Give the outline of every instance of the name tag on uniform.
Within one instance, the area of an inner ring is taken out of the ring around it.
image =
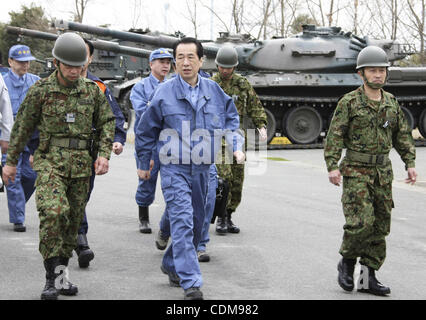
[[[75,121],[75,114],[73,113],[68,113],[66,116],[66,122],[69,123],[74,123]]]

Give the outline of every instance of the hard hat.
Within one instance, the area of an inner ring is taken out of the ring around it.
[[[66,33],[59,36],[56,41],[52,53],[53,57],[63,63],[67,65],[74,66],[82,66],[86,64],[88,59],[87,56],[87,52],[85,43],[82,37],[81,37],[75,33]]]
[[[387,54],[382,48],[375,46],[368,46],[363,49],[360,52],[357,59],[357,65],[356,69],[358,70],[365,67],[389,67],[390,65]]]
[[[225,68],[229,68],[236,67],[238,64],[238,54],[235,48],[231,46],[224,46],[219,49],[219,50],[216,57],[215,63],[219,66]]]
[[[11,58],[18,61],[24,61],[22,62],[36,60],[36,58],[31,55],[31,52],[29,47],[25,45],[13,45],[9,50],[9,58]]]

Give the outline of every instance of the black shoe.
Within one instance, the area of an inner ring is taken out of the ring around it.
[[[223,218],[218,216],[217,218],[216,229],[216,233],[220,235],[225,235],[228,231],[226,220],[226,218]]]
[[[184,300],[204,300],[202,291],[197,287],[191,287],[191,288],[184,290]]]
[[[152,231],[149,222],[149,207],[143,207],[139,206],[139,218],[140,222],[139,226],[139,230],[141,233],[148,234],[152,233]]]
[[[169,281],[170,286],[175,287],[180,287],[180,279],[176,273],[170,272],[169,271],[165,269],[163,265],[161,265],[160,269],[164,274],[168,275]]]
[[[228,233],[235,233],[235,234],[240,232],[240,228],[233,223],[231,219],[232,212],[228,211],[227,214],[227,227]]]
[[[15,223],[14,226],[14,231],[17,232],[26,232],[26,226],[22,223]]]
[[[201,262],[209,262],[210,260],[210,258],[209,254],[205,251],[197,251],[198,261]]]
[[[338,264],[338,284],[346,291],[352,291],[354,288],[354,284],[353,275],[356,262],[356,259],[350,259],[342,258]]]
[[[86,234],[78,234],[77,241],[77,247],[75,250],[78,256],[78,263],[80,268],[85,268],[89,267],[90,263],[90,261],[94,259],[94,253],[89,247]]]
[[[67,296],[73,296],[77,294],[78,292],[78,287],[70,282],[69,283],[68,274],[68,268],[69,258],[61,257],[59,257],[59,260],[60,266],[65,266],[65,270],[60,271],[60,272],[57,276],[57,277],[61,275],[65,272],[62,281],[58,283],[61,287],[58,291],[59,294]]]
[[[366,277],[363,277],[363,267],[361,270],[360,279],[360,284],[361,288],[357,289],[358,292],[367,293],[368,293],[379,296],[385,296],[391,293],[391,292],[390,288],[385,286],[379,282],[375,276],[375,270],[369,266],[367,270],[368,274],[368,288],[364,288],[363,285],[363,281]]]
[[[167,246],[169,238],[169,237],[164,236],[161,230],[159,230],[156,238],[155,242],[157,249],[161,250],[165,250]]]
[[[56,277],[55,270],[58,265],[60,265],[59,261],[59,257],[54,257],[44,260],[44,265],[46,272],[46,283],[44,288],[41,294],[41,300],[57,300],[59,294],[55,286],[55,281]]]

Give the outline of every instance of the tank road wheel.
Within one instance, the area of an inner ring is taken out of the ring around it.
[[[272,142],[270,141],[274,138],[276,131],[276,121],[275,117],[272,112],[265,108],[264,109],[267,116],[267,143]]]
[[[292,143],[299,144],[307,144],[312,143],[320,136],[323,126],[323,121],[321,116],[314,108],[307,106],[303,106],[293,109],[289,110],[283,119],[283,128],[285,128],[286,136],[290,139]]]
[[[423,138],[425,138],[426,136],[426,108],[421,114],[419,118],[418,127],[419,131]]]
[[[126,122],[129,129],[132,121],[132,110],[133,108],[130,99],[131,90],[128,90],[122,97],[124,98],[120,99],[119,104],[122,112],[125,118],[125,122]]]
[[[401,106],[401,108],[404,113],[406,119],[411,130],[413,130],[415,126],[414,118],[411,112],[408,108]]]
[[[265,108],[264,109],[267,116],[267,143],[268,143],[272,140],[275,135],[276,129],[276,122],[275,117],[272,112]],[[259,135],[257,130],[255,130],[256,128],[251,120],[252,119],[247,118],[247,124],[246,122],[247,129],[254,129],[255,131],[255,136],[258,137]],[[247,143],[247,147],[251,149],[255,146],[257,147],[258,145],[258,138],[256,138],[256,144],[254,145],[249,141],[245,142]]]

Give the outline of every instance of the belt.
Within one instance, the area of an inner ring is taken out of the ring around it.
[[[350,160],[365,163],[367,164],[382,165],[389,161],[389,154],[370,154],[358,152],[351,150],[347,150],[346,153],[346,158]]]
[[[89,149],[89,141],[87,140],[82,140],[74,138],[58,138],[52,137],[50,140],[50,145],[53,146],[61,147],[65,148],[81,150],[85,150]]]

